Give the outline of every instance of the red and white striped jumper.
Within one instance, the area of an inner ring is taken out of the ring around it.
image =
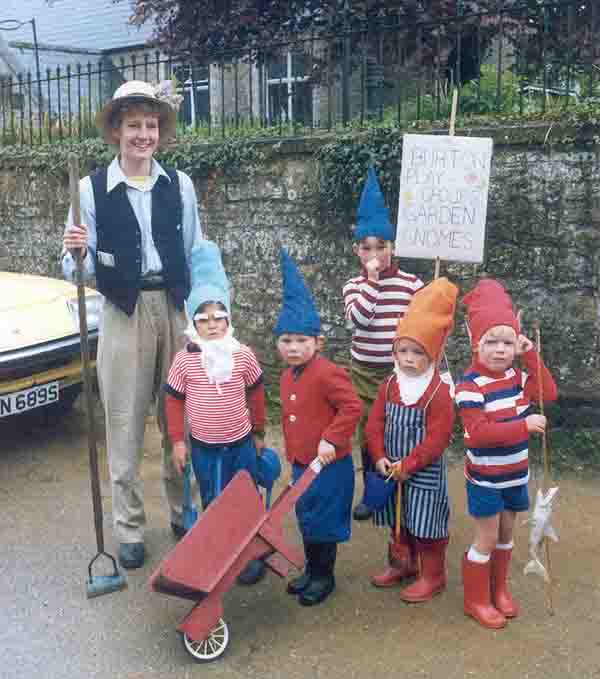
[[[233,354],[234,364],[231,378],[217,386],[210,382],[202,363],[201,350],[191,342],[187,348],[176,353],[164,390],[174,399],[167,399],[167,417],[169,433],[172,441],[183,440],[183,410],[187,418],[192,439],[206,444],[226,444],[241,440],[251,432],[263,432],[265,419],[263,378],[262,371],[255,356],[249,347],[243,345]]]
[[[368,280],[365,270],[358,276],[348,280],[343,289],[345,316],[352,324],[353,332],[351,351],[352,360],[357,361],[367,367],[393,367],[392,348],[398,319],[404,316],[405,311],[413,296],[424,284],[418,277],[400,270],[395,264],[381,272],[377,281]]]

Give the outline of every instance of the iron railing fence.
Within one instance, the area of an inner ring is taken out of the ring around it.
[[[600,8],[594,0],[568,0],[541,2],[505,2],[494,12],[465,13],[434,21],[424,18],[405,27],[401,21],[373,22],[333,34],[307,35],[295,42],[269,45],[259,49],[212,53],[203,64],[171,59],[150,50],[124,57],[104,53],[98,61],[47,68],[38,80],[29,72],[0,79],[0,144],[38,144],[68,138],[96,137],[94,115],[123,81],[137,78],[155,82],[172,77],[184,100],[178,116],[182,128],[206,136],[226,136],[249,131],[277,134],[304,134],[341,125],[363,127],[373,120],[399,126],[426,120],[439,120],[448,117],[450,88],[459,87],[459,115],[501,113],[516,116],[545,111],[550,107],[569,107],[573,102],[600,96]]]

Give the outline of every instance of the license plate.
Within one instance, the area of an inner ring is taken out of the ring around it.
[[[59,400],[59,381],[37,386],[24,390],[10,394],[0,395],[0,417],[3,417],[18,414],[39,407],[46,405]]]

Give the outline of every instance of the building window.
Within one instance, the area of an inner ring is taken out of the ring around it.
[[[286,52],[279,57],[272,60],[267,67],[267,116],[270,122],[276,123],[280,121],[296,123],[309,126],[313,123],[312,86],[308,78],[309,56],[303,50],[294,50]]]
[[[210,114],[209,75],[209,68],[205,66],[189,66],[185,65],[175,70],[178,91],[184,98],[179,111],[179,121],[187,125],[196,125],[208,122]]]

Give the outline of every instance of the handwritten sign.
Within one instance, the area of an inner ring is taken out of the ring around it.
[[[483,262],[488,192],[493,141],[488,138],[405,134],[403,140],[402,165],[395,255],[407,257],[477,263]]]

